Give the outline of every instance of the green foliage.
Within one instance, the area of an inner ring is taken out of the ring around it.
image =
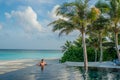
[[[66,41],[66,42],[62,47],[61,45],[62,51],[63,52],[65,52],[72,44],[72,42],[70,41]]]
[[[93,48],[87,48],[88,60],[89,61],[95,61],[95,53]]]
[[[118,34],[118,44],[120,44],[120,34]]]
[[[79,47],[71,46],[64,54],[61,60],[61,62],[70,61],[83,62],[84,61],[83,56],[83,49]],[[94,61],[95,57],[94,49],[90,48],[87,49],[88,55],[88,61]]]
[[[112,60],[117,58],[116,51],[114,48],[110,48],[106,49],[103,53],[103,61],[112,61]]]
[[[88,33],[88,36],[93,38],[91,40],[89,37],[88,41],[86,39],[87,49],[87,56],[84,56],[87,58],[88,55],[88,61],[94,61],[95,59],[95,53],[97,50],[97,54],[97,62],[100,57],[100,53],[102,53],[103,48],[103,60],[105,61],[112,60],[116,58],[116,52],[114,48],[110,48],[115,46],[114,45],[109,43],[104,43],[102,47],[102,43],[105,40],[102,40],[102,39],[107,36],[108,39],[108,34],[113,36],[113,33],[111,33],[112,31],[115,33],[116,37],[120,30],[118,23],[120,23],[120,0],[110,0],[108,1],[104,0],[100,0],[94,5],[95,6],[90,8],[88,4],[89,0],[75,0],[75,2],[65,3],[61,5],[60,6],[56,11],[56,15],[59,15],[65,18],[63,19],[60,18],[50,23],[49,25],[53,26],[53,32],[58,31],[59,31],[59,36],[63,34],[64,33],[67,35],[75,30],[81,31],[79,32],[82,33]],[[70,42],[65,42],[67,43],[63,46],[62,46],[64,53],[65,51],[63,58],[62,56],[61,62],[70,61],[83,61],[83,51],[82,47],[85,46],[86,46],[84,42],[82,42],[82,38],[79,39],[71,44]],[[117,38],[116,41],[112,42],[113,43],[117,42]],[[98,52],[99,51],[101,51],[101,52]],[[106,42],[108,42],[107,40]],[[86,54],[85,52],[84,54]],[[117,54],[119,54],[118,52]],[[84,40],[84,37],[83,38]]]
[[[104,2],[106,1],[100,0],[95,4],[95,7],[99,8],[101,12],[101,13],[105,13],[109,12],[109,7],[108,3]]]
[[[75,62],[73,61],[78,62],[83,62],[84,61],[83,56],[83,51],[82,47],[78,47],[75,45],[73,45],[66,50],[68,51],[66,51],[61,59],[61,61],[62,63],[68,61],[72,61]],[[110,47],[112,48],[109,48],[103,51],[103,61],[112,61],[112,60],[117,58],[116,52],[114,48]],[[87,49],[88,61],[93,61],[91,62],[95,61],[95,52],[93,48],[89,47]],[[98,62],[99,60],[100,54],[98,51],[97,60]]]
[[[64,54],[61,60],[61,62],[70,61],[83,61],[83,53],[82,48],[74,47],[76,46],[71,46]]]

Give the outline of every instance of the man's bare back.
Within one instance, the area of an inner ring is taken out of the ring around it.
[[[43,71],[45,65],[47,65],[45,61],[43,60],[45,59],[41,59],[40,64],[39,62],[39,66],[41,66],[41,71]]]

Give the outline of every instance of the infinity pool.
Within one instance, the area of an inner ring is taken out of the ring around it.
[[[89,70],[86,77],[84,74],[84,69],[81,67],[70,67],[60,63],[59,62],[58,60],[47,60],[45,61],[49,64],[46,66],[45,67],[44,72],[43,70],[42,72],[40,67],[35,65],[30,67],[26,67],[26,68],[11,72],[0,75],[0,80],[120,80],[120,70],[118,69],[98,68],[89,68]],[[35,60],[34,64],[36,62]]]

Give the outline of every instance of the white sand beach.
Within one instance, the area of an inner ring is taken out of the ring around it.
[[[36,64],[37,61],[32,59],[23,59],[21,60],[12,60],[8,61],[2,60],[0,62],[0,74],[2,74],[13,71],[24,68],[30,66],[34,66],[32,65]]]
[[[9,60],[11,61],[4,60],[0,60],[0,74],[3,74],[9,72],[18,70],[23,68],[27,68],[26,67],[35,65],[41,60],[35,59],[22,59],[20,60]],[[55,58],[54,59],[49,58],[44,60],[59,60]]]

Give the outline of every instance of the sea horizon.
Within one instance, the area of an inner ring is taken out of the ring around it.
[[[63,51],[61,49],[0,49],[0,51],[5,51],[3,50],[9,51],[10,50],[10,51],[14,50],[18,50],[22,51],[20,50],[25,51]]]

